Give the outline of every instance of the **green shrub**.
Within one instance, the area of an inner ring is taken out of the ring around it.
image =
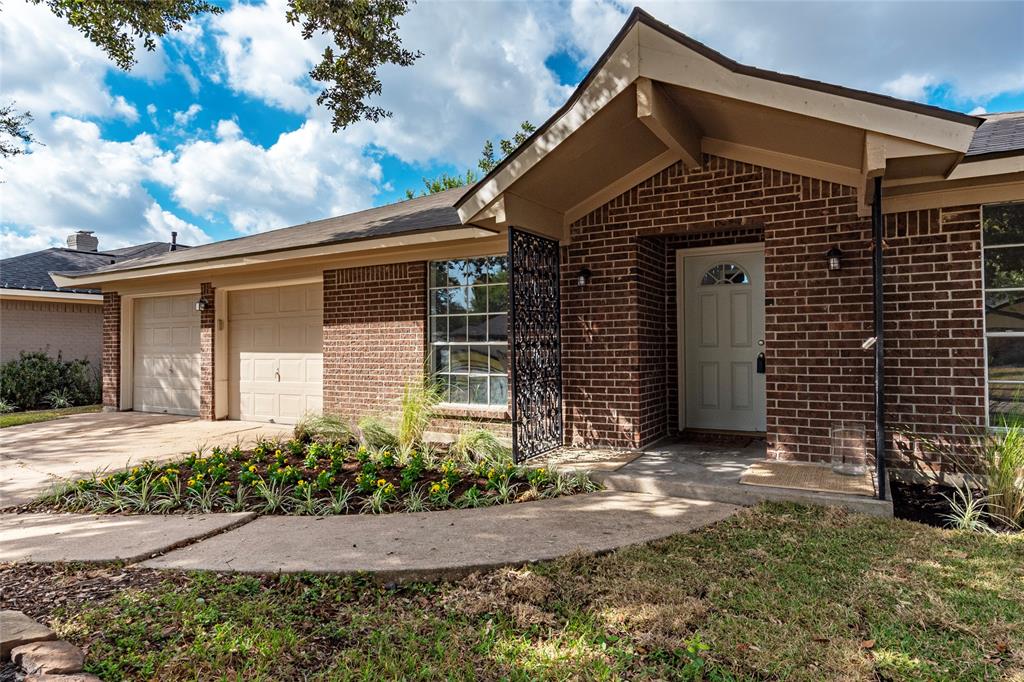
[[[101,386],[99,372],[86,360],[73,360],[65,363],[59,354],[55,359],[41,352],[22,352],[19,358],[7,362],[0,366],[0,400],[27,410],[49,406],[46,398],[59,396],[59,402],[69,405],[87,405],[101,402]]]

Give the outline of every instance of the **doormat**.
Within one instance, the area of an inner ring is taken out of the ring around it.
[[[754,439],[749,436],[738,434],[732,434],[704,432],[683,431],[678,438],[680,442],[689,444],[712,445],[733,448],[745,448],[753,443]]]
[[[869,472],[861,476],[849,476],[836,473],[828,465],[772,461],[763,461],[752,464],[740,477],[740,483],[747,485],[793,489],[871,497],[875,497],[875,488],[873,478]]]

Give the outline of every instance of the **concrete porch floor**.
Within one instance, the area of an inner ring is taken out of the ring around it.
[[[750,506],[766,500],[795,502],[828,506],[839,506],[862,513],[888,517],[894,515],[890,494],[885,501],[863,496],[740,484],[740,476],[751,465],[766,458],[766,443],[756,439],[744,447],[732,447],[715,444],[671,441],[657,444],[638,453],[624,464],[619,464],[622,459],[609,459],[610,466],[587,467],[589,458],[583,457],[577,466],[567,458],[555,465],[561,469],[586,469],[610,490],[703,500]]]

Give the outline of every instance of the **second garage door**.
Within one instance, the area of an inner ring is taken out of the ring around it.
[[[318,284],[301,285],[230,292],[228,304],[229,328],[229,416],[233,419],[294,423],[306,412],[319,412],[322,407],[322,285]]]

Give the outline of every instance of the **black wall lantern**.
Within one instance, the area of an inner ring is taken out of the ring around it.
[[[827,264],[829,271],[837,271],[841,269],[841,260],[843,256],[842,250],[838,246],[833,246],[826,254]]]
[[[209,306],[209,302],[205,297],[201,297],[195,304],[195,311],[201,312],[207,310]]]
[[[588,284],[592,276],[591,270],[586,267],[582,267],[578,273],[578,285],[582,287]]]

